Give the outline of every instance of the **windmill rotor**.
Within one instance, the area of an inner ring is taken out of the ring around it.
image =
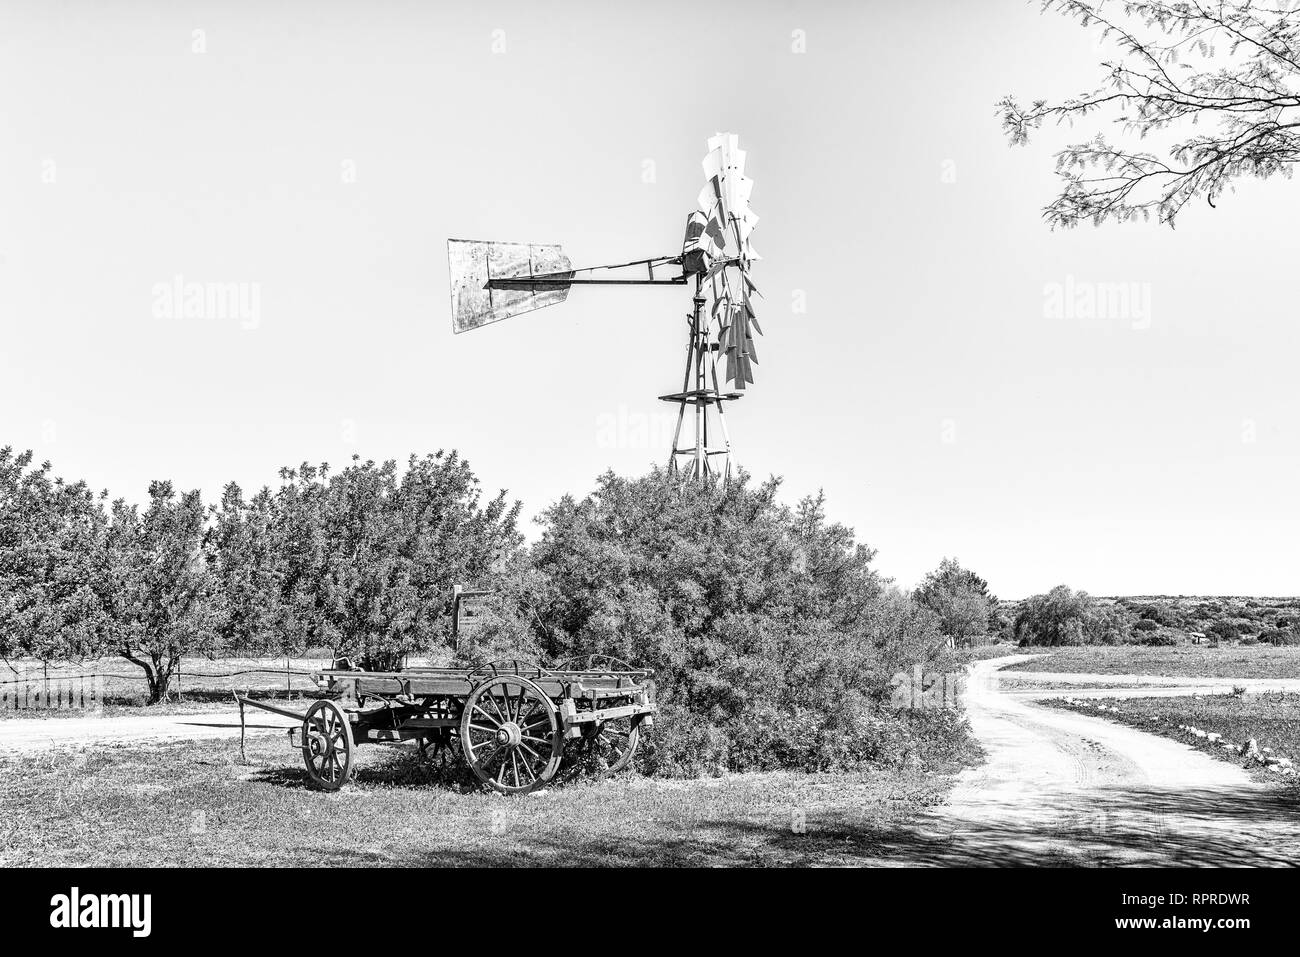
[[[457,334],[563,302],[574,285],[636,286],[641,285],[679,286],[694,282],[693,310],[687,315],[690,333],[682,390],[658,398],[679,405],[677,428],[669,461],[669,472],[678,472],[689,460],[693,477],[731,474],[732,450],[723,411],[724,403],[738,399],[754,381],[754,367],[759,360],[753,336],[761,333],[752,302],[759,294],[749,273],[759,257],[749,240],[758,220],[749,205],[754,181],[745,174],[746,155],[734,134],[720,133],[708,139],[708,151],[702,164],[706,181],[697,198],[697,208],[688,214],[681,252],[611,265],[575,267],[559,245],[451,239],[448,244],[453,330]],[[695,444],[687,446],[686,409],[693,409]],[[710,421],[721,431],[722,445],[710,444]],[[723,382],[732,384],[735,391],[722,392]]]

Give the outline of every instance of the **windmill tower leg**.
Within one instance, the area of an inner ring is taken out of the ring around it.
[[[672,476],[688,468],[692,478],[698,480],[710,475],[720,475],[725,479],[730,478],[732,449],[723,413],[723,403],[739,396],[720,393],[714,345],[709,341],[708,325],[704,318],[705,299],[703,295],[701,278],[697,277],[693,312],[689,315],[690,335],[681,393],[659,396],[663,400],[679,404],[679,412],[667,471]],[[694,442],[692,446],[684,446],[684,437],[689,434],[686,428],[686,412],[688,406],[694,407]],[[717,430],[721,432],[723,444],[720,448],[710,447],[709,419],[716,416]]]

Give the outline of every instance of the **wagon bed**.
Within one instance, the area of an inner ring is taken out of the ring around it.
[[[309,778],[321,789],[337,790],[351,778],[354,750],[358,744],[416,742],[422,756],[442,769],[462,757],[482,783],[503,793],[525,793],[543,787],[561,771],[586,768],[604,776],[628,767],[639,743],[642,728],[652,726],[655,707],[650,670],[632,668],[619,660],[599,656],[551,669],[516,660],[466,668],[420,667],[391,672],[371,672],[338,666],[312,673],[320,695],[304,714],[236,695],[241,711],[241,748],[244,707],[251,706],[301,720],[301,726],[289,729],[291,745],[301,750]]]

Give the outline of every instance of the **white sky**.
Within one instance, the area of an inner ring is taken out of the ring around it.
[[[1300,206],[1293,182],[1251,183],[1218,206],[1189,208],[1177,232],[1148,225],[1049,233],[1038,215],[1054,189],[1052,150],[1069,136],[1051,131],[1025,150],[1006,147],[993,108],[1001,94],[1053,97],[1092,88],[1099,75],[1094,35],[1019,0],[909,3],[280,3],[7,3],[0,20],[0,443],[34,449],[61,473],[138,500],[153,477],[216,494],[232,478],[249,489],[273,482],[281,465],[461,448],[490,490],[507,486],[531,516],[566,491],[585,492],[606,466],[634,474],[667,457],[660,395],[681,383],[684,289],[577,289],[566,304],[453,338],[450,329],[445,241],[448,237],[557,242],[581,265],[675,252],[699,187],[706,137],[721,129],[739,133],[755,181],[761,361],[754,390],[728,414],[740,461],[756,475],[783,474],[789,500],[824,487],[831,513],[879,550],[879,568],[909,586],[948,554],[980,572],[1004,598],[1066,584],[1098,593],[1296,594],[1300,445],[1293,223]],[[258,321],[156,319],[154,287],[184,280],[258,284]],[[1046,285],[1143,283],[1150,317],[1047,316]],[[791,52],[793,30],[806,31],[806,54]]]

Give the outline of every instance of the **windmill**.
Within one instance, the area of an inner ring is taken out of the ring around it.
[[[761,333],[751,302],[758,293],[749,275],[756,256],[749,238],[759,218],[748,208],[753,181],[744,175],[745,155],[735,135],[720,133],[709,139],[703,166],[706,180],[695,209],[688,217],[681,252],[618,264],[575,268],[559,245],[449,239],[448,248],[454,333],[460,333],[565,301],[571,288],[580,285],[645,286],[693,286],[692,309],[687,313],[688,337],[685,367],[680,390],[658,397],[679,407],[668,471],[698,477],[731,475],[733,453],[723,405],[741,397],[753,381],[754,333]]]

